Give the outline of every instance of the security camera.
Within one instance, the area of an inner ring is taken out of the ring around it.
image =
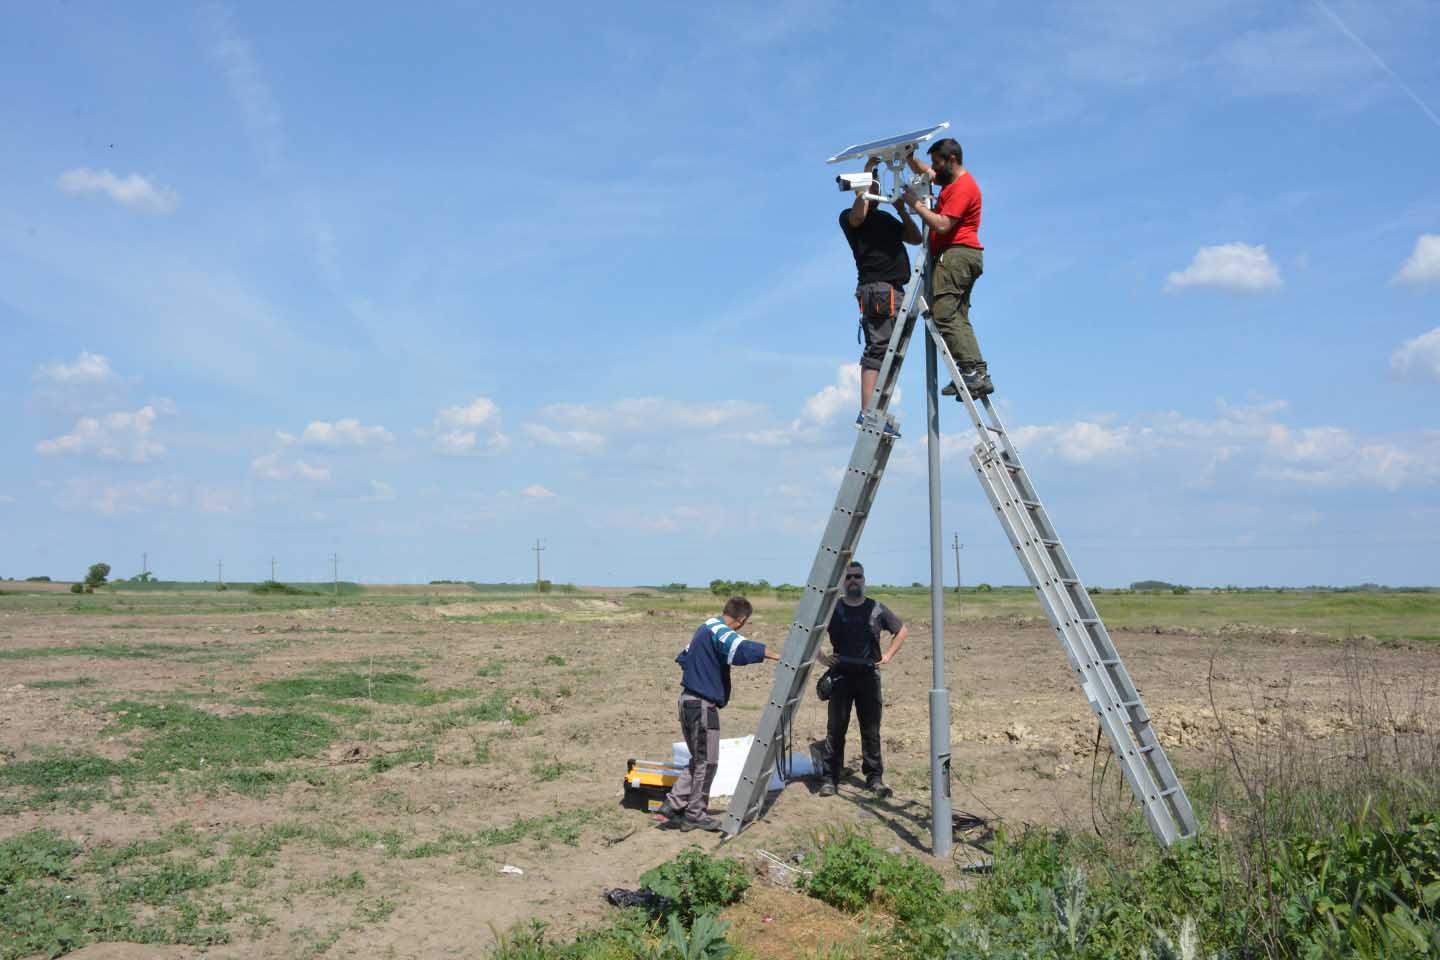
[[[861,173],[843,174],[837,176],[836,181],[841,192],[864,191],[868,193],[874,190],[878,191],[879,185],[878,179],[874,174],[862,172]]]

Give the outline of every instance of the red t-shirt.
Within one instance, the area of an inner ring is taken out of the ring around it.
[[[984,249],[977,237],[981,219],[982,198],[980,190],[973,177],[967,172],[943,188],[933,209],[935,213],[952,218],[955,222],[951,230],[944,233],[932,231],[929,236],[929,246],[932,254],[938,254],[950,246],[961,245]]]

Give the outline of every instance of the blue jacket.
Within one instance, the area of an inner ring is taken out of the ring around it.
[[[747,665],[763,660],[766,648],[763,644],[746,639],[725,624],[724,620],[713,616],[696,630],[685,649],[675,659],[682,668],[682,686],[686,691],[723,707],[727,704],[731,691],[730,666],[735,665]]]

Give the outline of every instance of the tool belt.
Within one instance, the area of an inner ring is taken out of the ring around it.
[[[861,284],[856,291],[856,297],[862,318],[879,319],[894,317],[899,305],[899,292],[894,285],[886,281]]]

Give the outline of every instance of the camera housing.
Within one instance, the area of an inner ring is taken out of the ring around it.
[[[879,182],[878,177],[871,173],[859,172],[860,173],[839,174],[835,179],[841,192],[863,191],[867,193],[879,190]]]

